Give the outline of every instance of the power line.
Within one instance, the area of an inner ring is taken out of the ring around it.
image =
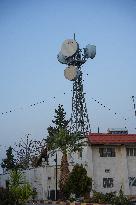
[[[113,114],[117,116],[121,114],[117,112],[114,112],[111,107],[107,106],[103,103],[96,99],[92,97],[91,99],[95,102],[97,103],[102,107],[108,110],[109,111],[113,111]],[[21,106],[21,107],[17,109],[18,108],[7,110],[9,111],[1,112],[1,115],[4,115],[9,114],[16,111],[21,110],[23,110],[25,106]],[[28,105],[27,107],[30,108],[38,106],[42,104],[47,103],[47,100],[40,100],[42,101],[38,101],[34,103]],[[124,117],[122,118],[126,121],[128,118],[129,117]],[[57,98],[54,96],[50,98],[53,99],[55,100]],[[66,95],[68,93],[65,92],[62,94]]]

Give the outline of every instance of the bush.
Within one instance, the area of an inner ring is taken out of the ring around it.
[[[116,193],[117,192],[112,192],[104,194],[103,193],[94,191],[93,194],[92,202],[93,201],[95,203],[106,203],[114,205],[129,205],[129,201],[125,195],[124,194],[122,190],[122,186],[117,196]]]
[[[79,164],[75,165],[72,171],[69,175],[68,179],[64,187],[64,194],[66,199],[68,199],[72,193],[73,194],[74,194],[76,198],[82,197],[86,194],[90,192],[92,187],[92,182],[91,178],[87,176],[87,172],[85,168],[81,165],[77,165]]]
[[[15,201],[14,197],[13,196],[9,190],[4,188],[0,188],[0,205],[14,205]]]
[[[92,201],[95,203],[107,203],[106,198],[104,194],[100,192],[93,191],[93,196]]]
[[[127,197],[125,196],[123,192],[122,187],[121,188],[117,196],[115,196],[113,202],[112,200],[112,205],[129,205],[129,201]]]
[[[33,195],[33,191],[30,184],[25,180],[23,175],[22,174],[19,170],[12,170],[10,174],[9,186],[9,190],[15,200],[17,204],[24,204],[29,198],[29,197]]]

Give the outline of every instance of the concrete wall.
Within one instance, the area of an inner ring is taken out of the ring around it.
[[[127,156],[127,161],[128,171],[128,175],[130,186],[129,185],[130,189],[130,194],[135,195],[136,195],[136,156]]]
[[[126,156],[126,147],[122,145],[115,146],[116,157],[100,157],[99,151],[99,147],[103,146],[88,146],[83,148],[82,156],[77,152],[71,155],[68,154],[69,166],[70,172],[76,163],[83,164],[87,171],[89,177],[93,178],[93,189],[101,192],[105,193],[113,191],[119,191],[122,185],[125,194],[130,195],[136,195],[136,156],[131,157]],[[55,190],[56,180],[56,168],[54,159],[56,158],[55,154],[54,156],[50,156],[49,161],[50,165],[46,165],[44,162],[42,167],[29,169],[24,171],[23,172],[26,177],[27,181],[29,181],[33,188],[35,188],[38,193],[37,199],[46,199],[50,194],[51,190]],[[113,187],[109,188],[103,188],[103,178],[113,178]],[[3,175],[0,175],[0,187],[6,187],[6,181],[9,177],[7,173]],[[59,186],[60,171],[60,166],[62,154],[58,151],[58,177],[57,175],[58,180],[58,184]],[[129,187],[129,179],[131,183]],[[106,170],[110,170],[107,173]]]
[[[116,156],[114,157],[100,157],[99,151],[99,147],[105,147],[103,146],[93,146],[91,147],[92,151],[93,172],[94,188],[97,192],[98,191],[105,193],[113,191],[119,191],[121,187],[122,186],[124,193],[129,195],[130,193],[128,175],[128,166],[126,154],[126,150],[125,146],[119,146],[119,145],[115,147]],[[113,187],[109,188],[104,188],[103,185],[103,178],[113,178]],[[107,173],[106,170],[109,170]],[[136,167],[136,163],[134,166]]]

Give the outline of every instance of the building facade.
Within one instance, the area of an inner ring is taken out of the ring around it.
[[[136,134],[125,134],[105,133],[107,134],[99,133],[93,133],[88,136],[89,145],[88,146],[88,155],[87,153],[88,159],[88,175],[92,176],[93,182],[93,186],[94,190],[99,191],[105,193],[113,191],[119,191],[122,185],[123,190],[126,195],[136,195]]]
[[[73,154],[68,154],[69,168],[71,171],[75,164],[82,164],[86,169],[89,177],[91,177],[93,182],[93,190],[105,193],[113,191],[119,191],[121,187],[126,195],[136,195],[136,134],[129,134],[126,132],[114,130],[113,131],[109,130],[108,133],[91,133],[86,137],[87,145],[81,152],[77,152]],[[56,194],[56,163],[55,161],[56,155],[52,156],[52,154],[49,158],[48,166],[43,160],[42,166],[37,168],[30,168],[24,171],[23,171],[26,177],[26,180],[29,181],[33,188],[35,188],[37,192],[37,199],[54,199]],[[62,154],[59,152],[57,152],[57,189],[59,189],[60,168],[61,158]],[[0,177],[0,187],[6,187],[6,181],[10,179],[8,174],[2,174]]]

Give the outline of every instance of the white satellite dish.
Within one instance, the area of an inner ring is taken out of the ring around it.
[[[67,58],[73,56],[75,53],[76,55],[76,53],[78,49],[78,44],[75,40],[71,39],[68,39],[64,41],[61,47],[61,52],[63,55],[64,56]]]
[[[88,44],[84,50],[85,57],[88,58],[94,59],[93,58],[95,57],[96,53],[96,47],[97,46],[93,45]]]
[[[78,70],[78,68],[72,65],[68,67],[64,70],[64,74],[65,78],[71,81],[72,81],[76,80],[79,76],[81,72],[81,71]]]
[[[67,64],[66,58],[64,56],[60,51],[59,54],[57,56],[58,61],[63,64]]]

